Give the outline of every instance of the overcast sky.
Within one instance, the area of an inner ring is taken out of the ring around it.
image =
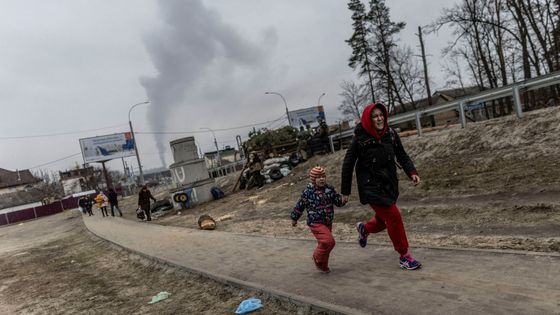
[[[321,99],[329,124],[339,120],[340,81],[356,79],[355,74],[346,64],[351,50],[344,41],[351,36],[351,14],[344,0],[167,0],[163,1],[137,0],[89,1],[63,0],[1,0],[0,17],[0,167],[11,170],[26,169],[65,170],[83,163],[78,139],[128,131],[128,111],[133,104],[150,100],[151,104],[134,107],[131,116],[144,169],[170,165],[173,161],[168,141],[193,135],[203,152],[214,150],[212,133],[200,128],[223,129],[255,124],[256,128],[281,126],[286,120],[268,123],[281,117],[286,112],[282,99],[275,95],[265,95],[266,90],[278,92],[284,96],[290,111],[317,105],[320,94],[327,93]],[[431,0],[387,0],[392,19],[408,23],[401,35],[401,43],[417,48],[417,27],[432,22],[440,13],[442,8],[457,1]],[[442,87],[440,51],[448,40],[448,33],[425,36],[434,91]],[[245,140],[250,127],[215,132],[219,147],[236,146],[235,136],[239,135]],[[121,159],[107,163],[111,169],[123,170]],[[126,158],[127,163],[137,165],[135,158]],[[155,132],[177,132],[177,134],[152,134]]]

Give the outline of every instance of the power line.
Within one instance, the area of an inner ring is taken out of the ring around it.
[[[86,132],[119,127],[125,125],[117,125],[113,126],[99,128],[87,130],[72,132],[58,133],[54,134],[36,135],[25,136],[11,137],[0,137],[0,140],[12,139],[34,138],[55,136],[73,134]],[[277,119],[261,123],[254,124],[242,126],[218,129],[214,129],[214,131],[223,131],[232,130],[250,127],[267,124],[269,126],[275,123],[284,118],[285,114],[284,114]],[[28,168],[29,170],[45,166],[56,163],[69,158],[82,154],[81,152],[73,154],[48,162]],[[169,132],[137,132],[135,133],[148,134],[172,134],[195,133],[203,133],[208,131],[200,131],[195,131]],[[150,155],[155,154],[153,155],[162,153],[169,152],[167,149],[162,152],[145,154]],[[231,143],[232,141],[223,142],[220,144],[227,143]]]
[[[0,137],[0,140],[19,139],[35,138],[50,137],[55,136],[68,135],[82,133],[100,130],[107,129],[115,128],[117,127],[128,126],[125,124],[119,124],[121,125],[117,125],[99,128],[86,130],[67,132],[48,134],[32,135],[22,136],[4,137]]]
[[[76,134],[89,132],[119,127],[128,126],[125,124],[120,124],[118,125],[108,126],[99,128],[83,130],[56,133],[48,134],[28,135],[22,136],[6,136],[0,137],[0,140],[25,139],[51,137]],[[284,113],[280,118],[273,120],[260,123],[246,125],[226,128],[216,129],[212,129],[215,131],[226,131],[245,128],[250,127],[274,123],[283,118],[285,115]],[[196,130],[194,131],[186,131],[164,132],[145,132],[139,131],[135,134],[179,134],[190,133],[194,134],[201,133],[205,133],[209,131],[205,131]]]
[[[284,119],[285,114],[284,113],[281,117],[274,120],[264,122],[260,123],[246,125],[226,128],[216,129],[212,129],[216,132],[221,131],[226,131],[245,128],[274,123],[282,119]],[[134,133],[136,134],[189,134],[206,133],[209,131],[201,130],[196,130],[194,131],[171,131],[167,132],[163,131],[151,132],[144,132],[140,131]]]
[[[80,155],[81,155],[81,151],[80,153],[76,153],[68,156],[66,156],[62,158],[42,164],[32,167],[28,168],[30,169],[33,169],[41,167],[58,162],[75,156]]]

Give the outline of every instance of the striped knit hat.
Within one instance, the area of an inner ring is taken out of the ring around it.
[[[326,173],[324,168],[320,166],[315,166],[310,170],[309,175],[310,179],[312,183],[315,183],[317,177],[323,176],[322,177],[326,176]]]

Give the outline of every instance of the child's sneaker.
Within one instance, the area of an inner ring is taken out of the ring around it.
[[[358,238],[359,244],[362,248],[366,247],[368,234],[365,230],[365,226],[362,222],[358,222],[356,226],[356,228],[359,234],[359,240]]]
[[[401,268],[409,270],[413,270],[417,269],[421,267],[421,263],[413,258],[408,252],[407,254],[400,257],[400,259],[399,264]]]

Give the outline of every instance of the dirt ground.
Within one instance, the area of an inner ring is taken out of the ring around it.
[[[405,177],[401,177],[401,194],[398,204],[402,213],[412,249],[416,246],[482,248],[548,252],[560,252],[560,109],[556,107],[528,113],[520,120],[510,117],[479,123],[470,123],[466,130],[455,127],[423,135],[403,138],[403,144],[416,165],[423,182],[414,188]],[[86,232],[77,211],[0,229],[0,267],[5,276],[0,279],[0,314],[140,313],[162,314],[188,313],[221,314],[232,313],[240,302],[253,294],[150,262],[113,247]],[[218,220],[218,230],[236,233],[268,236],[272,238],[313,238],[303,220],[293,229],[288,215],[307,182],[307,171],[317,164],[325,166],[329,182],[339,189],[341,167],[344,152],[314,157],[296,167],[290,175],[256,190],[230,192],[239,174],[232,174],[216,181],[227,194],[225,198],[180,211],[170,209],[150,223],[196,228],[198,216],[208,214]],[[340,240],[356,240],[355,222],[369,219],[373,215],[369,207],[359,204],[354,180],[353,192],[346,207],[335,209],[334,237]],[[309,310],[261,296],[267,308],[255,314],[307,314]],[[135,220],[136,197],[127,197],[120,202],[126,219]],[[161,290],[174,294],[167,300],[150,306],[146,303]],[[370,236],[369,243],[388,244],[386,232]],[[169,197],[165,190],[155,195],[159,199]]]
[[[304,307],[223,284],[173,268],[162,265],[123,250],[90,234],[85,228],[79,211],[68,211],[61,214],[0,229],[0,269],[2,273],[0,280],[0,314],[233,314],[241,301],[253,297],[261,299],[264,307],[253,314],[316,314]],[[172,294],[168,299],[152,305],[147,304],[155,294],[164,290]]]
[[[402,212],[411,246],[430,246],[484,248],[550,252],[560,252],[560,136],[560,109],[556,107],[528,113],[520,120],[513,116],[479,123],[471,123],[465,130],[455,126],[441,131],[401,139],[408,153],[414,161],[422,179],[421,185],[415,188],[401,171],[400,185],[401,193],[398,204]],[[297,199],[308,181],[306,172],[314,165],[326,166],[328,181],[340,189],[340,169],[345,152],[340,151],[332,154],[314,157],[296,167],[290,175],[267,185],[261,190],[230,192],[239,174],[233,174],[217,181],[228,195],[223,199],[178,212],[173,210],[153,223],[197,228],[197,218],[202,214],[208,214],[217,219],[219,230],[244,234],[255,234],[287,238],[308,238],[312,237],[303,221],[295,228],[291,227],[289,214]],[[357,238],[355,227],[356,222],[370,219],[373,211],[359,203],[355,179],[350,201],[345,207],[335,209],[334,236],[340,240],[353,240]],[[370,243],[389,243],[385,232],[370,236]]]

